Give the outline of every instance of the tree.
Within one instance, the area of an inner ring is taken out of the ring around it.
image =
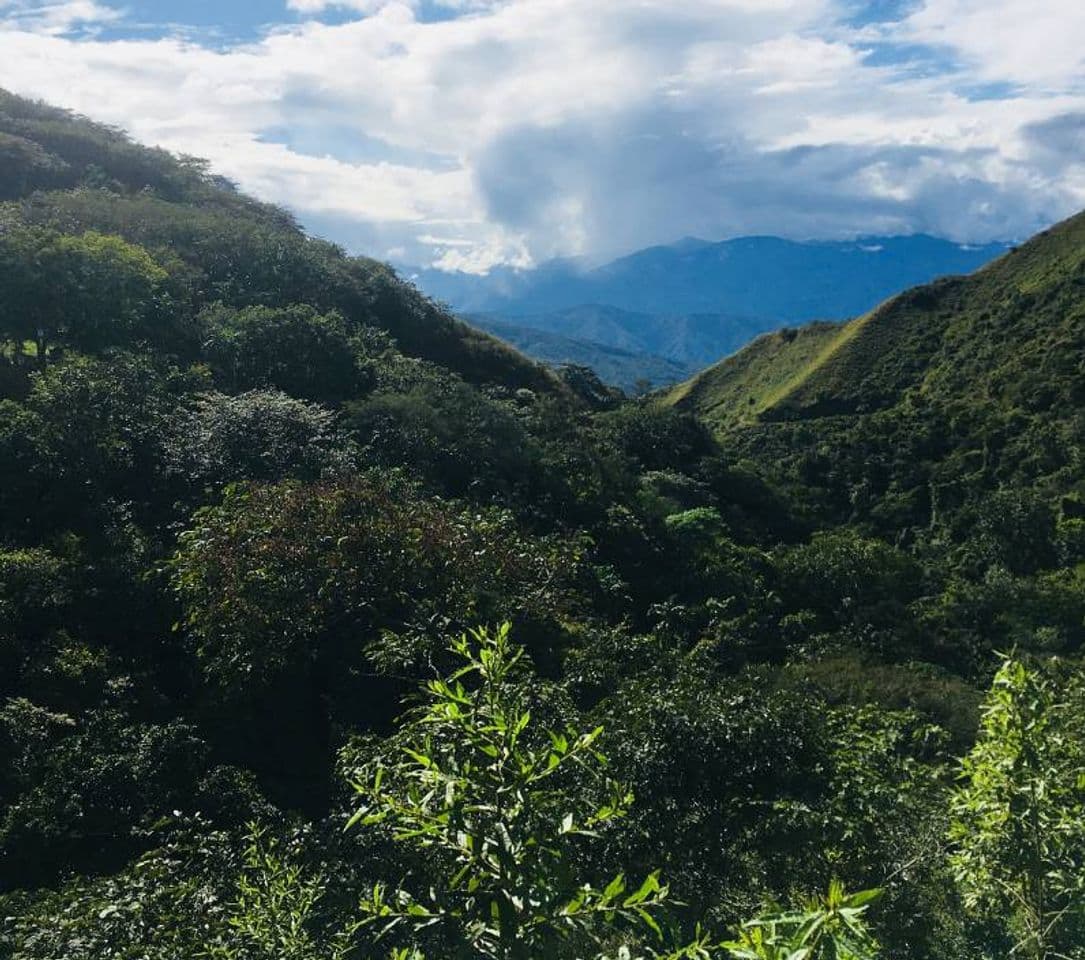
[[[334,413],[317,404],[296,399],[277,390],[253,391],[233,396],[216,392],[200,393],[172,412],[166,433],[169,439],[164,452],[165,470],[198,488],[217,487],[244,480],[273,481],[288,477],[310,479],[347,472],[354,464],[354,447],[338,427]]]
[[[197,511],[191,529],[181,535],[174,582],[183,610],[184,624],[207,683],[208,705],[221,712],[216,727],[237,755],[273,776],[288,770],[292,802],[314,802],[327,779],[332,748],[348,730],[385,728],[396,715],[404,675],[417,678],[424,664],[442,655],[444,637],[477,621],[508,616],[529,639],[533,652],[553,664],[586,600],[577,587],[590,576],[579,544],[557,537],[528,537],[505,511],[473,509],[426,497],[400,473],[369,471],[333,481],[228,487],[222,505]]]
[[[1059,663],[1031,666],[1015,658],[1006,658],[995,678],[983,711],[979,741],[963,763],[960,784],[951,800],[952,822],[949,835],[956,845],[951,862],[968,906],[1004,919],[1020,953],[1039,959],[1085,955],[1080,946],[1085,909],[1085,731],[1082,720],[1085,701],[1080,674],[1061,682]]]
[[[539,734],[527,703],[522,648],[514,646],[506,624],[495,631],[476,630],[453,641],[450,648],[464,665],[447,678],[430,681],[423,689],[423,704],[407,715],[399,756],[368,771],[354,785],[363,802],[350,823],[386,827],[395,841],[414,850],[433,866],[437,878],[418,876],[395,892],[378,883],[362,906],[365,924],[375,925],[383,935],[400,926],[416,934],[431,928],[444,939],[441,956],[509,960],[586,956],[585,950],[599,951],[617,923],[662,934],[655,916],[667,900],[667,889],[653,872],[632,890],[621,873],[600,888],[575,874],[572,844],[578,838],[593,835],[627,812],[633,798],[625,787],[604,776],[605,759],[596,746],[603,729]],[[567,787],[573,770],[589,780],[582,799]]]
[[[285,844],[268,829],[254,822],[249,825],[248,843],[227,918],[227,931],[202,955],[209,960],[346,960],[349,954],[351,929],[321,916],[329,885],[327,877],[306,867],[291,844]]]
[[[359,393],[368,385],[368,379],[356,361],[355,352],[345,319],[335,311],[323,315],[309,305],[293,305],[284,308],[250,307],[239,311],[218,304],[202,314],[200,319],[206,328],[204,351],[218,379],[230,391],[276,388],[294,397],[329,403],[341,401]]]
[[[133,335],[167,273],[141,246],[128,243],[120,237],[89,231],[75,237],[37,228],[24,228],[0,234],[0,330],[19,341],[34,340],[39,363],[44,364],[50,344],[61,342],[84,350],[122,343]]]

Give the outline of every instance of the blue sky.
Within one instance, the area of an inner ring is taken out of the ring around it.
[[[923,231],[967,242],[1018,239],[1085,206],[1085,4],[1078,0],[243,0],[0,0],[0,85],[125,127],[140,141],[210,158],[215,168],[258,196],[289,206],[309,228],[358,251],[397,261],[481,272],[499,263],[524,266],[557,256],[607,257],[690,234],[712,239],[755,233],[812,239]]]

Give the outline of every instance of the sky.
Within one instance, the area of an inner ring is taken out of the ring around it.
[[[1067,0],[0,0],[0,86],[123,127],[141,142],[204,158],[248,192],[292,209],[307,228],[352,250],[395,262],[482,273],[498,265],[525,267],[562,255],[599,260],[690,235],[712,240],[754,234],[823,239],[924,232],[968,243],[1020,239],[1085,207],[1085,1]]]

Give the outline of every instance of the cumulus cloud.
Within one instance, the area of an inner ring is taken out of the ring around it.
[[[1080,143],[1085,97],[1080,43],[1085,17],[1078,0],[1046,0],[1042,12],[1025,0],[925,0],[890,18],[858,17],[852,0],[486,0],[288,0],[298,20],[226,49],[165,36],[136,42],[61,34],[12,18],[0,0],[0,83],[127,127],[141,140],[209,157],[217,169],[260,196],[289,205],[311,226],[366,252],[478,272],[498,263],[521,265],[558,255],[608,255],[690,234],[714,238],[756,232],[808,238],[922,230],[969,241],[1020,237],[1085,205],[1085,174]]]
[[[915,42],[941,45],[952,51],[980,79],[1007,81],[1041,89],[1062,90],[1075,86],[1080,90],[1085,69],[1085,5],[1078,0],[997,0],[925,0],[895,31],[895,37]]]

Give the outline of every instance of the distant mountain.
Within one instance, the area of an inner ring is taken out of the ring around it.
[[[427,293],[461,312],[488,312],[511,316],[550,314],[586,304],[598,304],[668,319],[679,315],[702,314],[731,317],[734,324],[759,325],[764,329],[818,319],[845,319],[862,313],[899,291],[950,274],[969,273],[1006,251],[1006,244],[967,246],[924,235],[900,237],[870,237],[848,242],[796,242],[773,237],[748,237],[713,243],[687,239],[672,245],[649,248],[592,269],[579,260],[556,260],[529,271],[498,268],[485,277],[431,270],[413,271],[415,282]]]
[[[472,325],[497,337],[535,359],[551,365],[574,365],[590,367],[605,383],[619,387],[627,393],[634,394],[675,383],[692,375],[698,367],[639,350],[628,350],[595,341],[587,328],[584,337],[569,336],[508,321],[492,315],[476,314],[463,317]]]
[[[759,333],[777,326],[774,322],[751,318],[735,318],[720,314],[656,315],[634,312],[600,304],[587,304],[537,315],[467,314],[469,321],[501,337],[493,326],[478,322],[483,317],[490,324],[497,322],[592,342],[632,354],[666,359],[675,363],[677,369],[699,369],[738,349]]]
[[[706,366],[739,349],[758,335],[790,325],[819,320],[843,320],[861,314],[901,290],[948,275],[969,273],[1006,251],[1006,244],[967,246],[924,235],[898,237],[869,237],[847,242],[796,242],[773,237],[745,237],[713,244],[690,237],[671,245],[652,247],[595,268],[578,259],[554,260],[528,271],[499,267],[486,276],[428,270],[405,270],[423,291],[459,312],[581,340],[631,353],[672,360],[686,367]],[[548,354],[534,352],[522,339],[509,340],[537,359],[548,360]],[[603,379],[609,375],[594,367]]]

